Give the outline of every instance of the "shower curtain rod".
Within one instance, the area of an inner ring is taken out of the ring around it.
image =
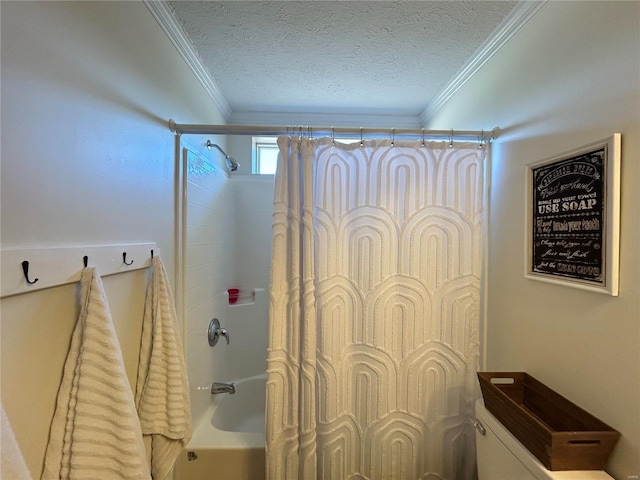
[[[295,135],[318,137],[323,136],[333,138],[373,138],[388,137],[392,139],[404,139],[408,138],[415,139],[451,141],[489,142],[497,138],[500,132],[500,127],[494,127],[491,131],[457,130],[398,129],[392,128],[317,127],[311,126],[285,126],[215,125],[189,124],[176,124],[173,120],[169,120],[169,129],[176,134],[243,135],[266,136]]]

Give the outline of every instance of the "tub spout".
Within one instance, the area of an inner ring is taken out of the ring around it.
[[[211,390],[211,394],[215,394],[224,393],[234,394],[235,392],[235,387],[233,383],[228,383],[214,382],[212,385]]]

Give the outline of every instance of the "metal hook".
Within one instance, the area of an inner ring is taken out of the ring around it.
[[[332,137],[331,135],[332,141],[332,145],[335,146],[335,130],[334,126],[331,127],[332,133]]]
[[[483,147],[484,135],[484,131],[482,130],[480,135],[478,148],[481,149]]]
[[[154,257],[154,251],[155,250],[151,249],[151,259],[155,258]]]
[[[35,283],[40,279],[36,278],[32,281],[30,281],[28,275],[29,265],[29,261],[24,261],[22,262],[22,266],[26,282],[30,285],[34,284]]]
[[[88,264],[88,256],[83,256],[83,260],[84,268],[87,268]]]
[[[127,264],[126,258],[126,254],[127,256],[126,252],[123,252],[123,263],[128,266],[132,264],[133,262],[133,260],[132,260],[128,263]]]
[[[363,127],[360,127],[360,145],[362,148],[363,144]]]
[[[453,148],[453,138],[454,134],[453,129],[451,129],[450,140],[449,144],[449,148]]]
[[[425,147],[425,130],[423,129],[421,129],[421,133],[422,141],[421,146],[424,147]]]
[[[395,138],[395,128],[392,128],[391,147],[392,146],[394,146]]]

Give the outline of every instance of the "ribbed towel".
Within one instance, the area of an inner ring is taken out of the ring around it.
[[[1,439],[1,452],[0,479],[13,480],[31,480],[32,478],[14,434],[11,424],[5,412],[4,405],[1,408],[1,423],[0,427]]]
[[[140,425],[135,409],[134,398],[126,374],[120,348],[111,317],[101,280],[95,268],[84,268],[81,279],[81,308],[80,315],[72,336],[71,344],[65,365],[45,456],[44,470],[41,479],[46,480],[77,479],[95,479],[150,480],[150,474],[146,461],[145,452]]]
[[[156,255],[152,260],[153,271],[147,292],[143,325],[138,376],[136,388],[136,404],[149,457],[153,480],[164,480],[171,476],[176,457],[191,439],[191,414],[188,382],[174,301],[165,269],[160,257]]]

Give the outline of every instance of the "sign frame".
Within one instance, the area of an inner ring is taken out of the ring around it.
[[[620,193],[620,164],[621,134],[615,133],[609,137],[542,161],[527,165],[526,186],[526,219],[525,278],[617,296],[619,289]]]

